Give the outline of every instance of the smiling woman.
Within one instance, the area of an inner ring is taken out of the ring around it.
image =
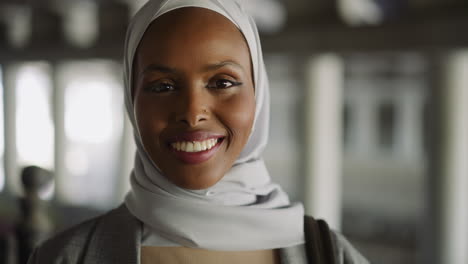
[[[139,45],[134,64],[134,96],[135,114],[143,144],[151,158],[169,180],[180,187],[191,189],[206,189],[218,182],[230,168],[239,155],[247,141],[253,124],[255,109],[255,99],[251,69],[249,49],[241,33],[234,24],[221,15],[213,11],[199,8],[188,7],[172,11],[161,16],[151,24]]]
[[[128,115],[133,125],[135,142],[137,147],[134,169],[131,175],[131,188],[123,205],[103,216],[93,219],[59,235],[46,242],[33,253],[30,263],[157,263],[307,263],[305,237],[317,237],[320,232],[311,225],[304,231],[304,213],[301,203],[291,203],[287,195],[278,184],[272,182],[262,159],[262,152],[267,142],[269,113],[269,88],[256,27],[239,0],[168,0],[164,1],[150,0],[136,15],[128,29],[124,61],[125,101]],[[324,249],[336,262],[314,261],[310,263],[368,263],[341,235],[332,232],[325,234],[328,241]],[[312,251],[321,251],[316,245],[314,240]]]

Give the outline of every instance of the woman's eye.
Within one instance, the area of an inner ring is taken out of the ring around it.
[[[146,86],[145,90],[149,92],[161,93],[168,92],[175,90],[175,85],[171,83],[167,82],[154,82],[156,83],[152,83],[147,86]]]
[[[242,83],[226,79],[218,79],[209,83],[208,86],[209,88],[222,89],[230,88],[231,87],[241,85]]]

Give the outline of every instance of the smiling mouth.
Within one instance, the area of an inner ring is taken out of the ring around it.
[[[197,164],[202,163],[208,160],[215,155],[217,151],[220,147],[225,137],[219,137],[217,138],[210,138],[202,140],[184,141],[186,140],[177,141],[170,143],[169,147],[172,151],[177,159],[187,164]]]
[[[179,151],[193,153],[201,152],[205,151],[210,150],[216,146],[218,142],[222,141],[222,138],[212,138],[207,140],[199,141],[180,141],[171,143],[170,145],[174,150]]]

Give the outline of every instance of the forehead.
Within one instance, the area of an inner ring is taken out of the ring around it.
[[[137,57],[142,58],[153,57],[157,55],[161,56],[170,51],[183,52],[189,49],[193,50],[198,48],[210,48],[214,51],[223,52],[227,55],[240,49],[247,52],[250,61],[250,54],[247,43],[242,33],[229,19],[218,13],[209,9],[194,7],[186,7],[174,10],[164,14],[153,21],[145,32],[137,50]],[[203,46],[208,44],[208,47]]]

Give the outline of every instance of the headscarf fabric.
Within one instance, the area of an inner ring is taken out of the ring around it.
[[[127,32],[124,57],[125,102],[128,115],[134,129],[134,136],[137,149],[134,167],[130,177],[131,189],[125,199],[125,203],[131,213],[144,224],[143,246],[181,246],[211,250],[238,251],[283,248],[304,243],[303,226],[303,206],[298,203],[291,204],[287,195],[280,186],[272,182],[261,156],[267,142],[269,121],[269,86],[263,59],[258,32],[254,21],[245,11],[240,0],[151,0],[139,10],[132,20]],[[215,11],[231,21],[241,32],[246,40],[250,51],[254,77],[256,107],[253,129],[246,145],[233,166],[216,185],[204,190],[191,190],[180,188],[169,181],[151,159],[144,148],[135,118],[132,96],[132,72],[133,62],[138,45],[150,24],[160,16],[173,10],[186,7],[198,7]]]

